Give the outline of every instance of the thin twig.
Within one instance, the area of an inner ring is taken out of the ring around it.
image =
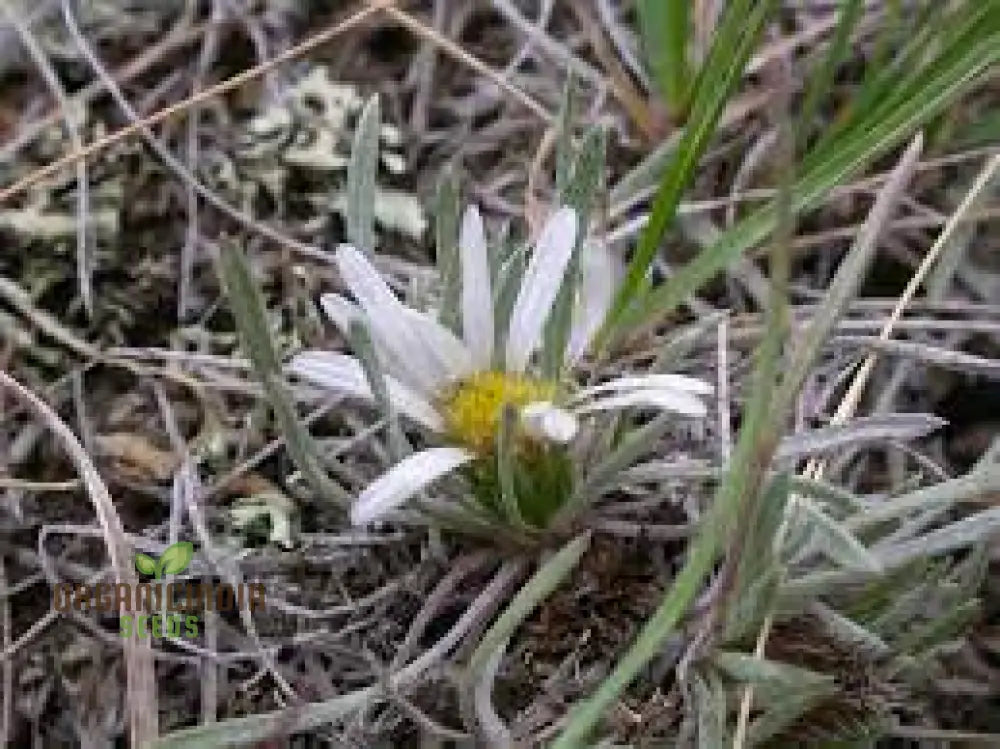
[[[12,746],[13,686],[13,665],[11,660],[4,658],[2,665],[2,674],[0,678],[2,686],[2,704],[0,704],[0,746]],[[3,633],[1,645],[5,653],[12,648],[12,626],[10,596],[4,595],[0,604],[0,627]],[[6,593],[8,585],[4,555],[0,553],[0,590]]]
[[[378,6],[389,16],[400,24],[419,36],[432,42],[450,56],[488,78],[518,101],[547,124],[553,123],[556,119],[545,107],[519,88],[505,79],[503,75],[434,29],[427,26],[406,12],[390,4],[381,3],[376,0],[369,0],[372,8]]]
[[[95,466],[70,429],[45,402],[6,373],[0,370],[0,386],[9,390],[44,422],[60,441],[84,483],[101,525],[105,544],[111,559],[117,581],[135,586],[137,582],[131,562],[129,545],[125,539],[124,530],[110,495]],[[123,640],[126,664],[126,701],[129,711],[132,746],[146,746],[157,736],[157,704],[151,647],[147,639],[130,637]]]
[[[0,490],[51,492],[75,491],[79,489],[83,486],[82,482],[78,479],[74,479],[65,481],[34,481],[9,477],[0,476]]]

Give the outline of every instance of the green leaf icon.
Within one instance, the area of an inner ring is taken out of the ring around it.
[[[148,575],[155,575],[156,573],[157,563],[155,559],[143,553],[136,553],[135,558],[135,564],[136,568],[140,573]]]
[[[193,556],[194,550],[192,543],[184,541],[175,543],[164,550],[159,560],[157,577],[167,574],[177,574],[183,572],[189,564]]]

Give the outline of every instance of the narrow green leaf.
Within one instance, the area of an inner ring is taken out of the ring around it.
[[[600,125],[595,125],[587,130],[574,156],[570,174],[565,185],[559,192],[561,205],[573,207],[577,211],[579,224],[578,241],[586,236],[592,213],[604,184],[606,165],[606,148],[607,136],[606,129]]]
[[[813,692],[835,688],[834,677],[787,663],[760,658],[750,654],[720,650],[711,655],[712,664],[731,678],[739,682],[755,685],[757,694],[766,705],[776,694],[806,691]]]
[[[801,495],[821,500],[829,507],[836,508],[841,516],[863,510],[866,506],[861,497],[847,490],[824,481],[815,479],[810,479],[800,476],[791,476],[790,483],[792,490]]]
[[[829,559],[842,568],[873,572],[881,571],[882,565],[847,528],[830,517],[815,503],[807,498],[799,497],[796,503],[797,509],[802,512],[812,531],[812,541]]]
[[[980,543],[1000,530],[1000,507],[994,507],[968,516],[916,538],[876,550],[875,554],[884,566],[899,566],[916,559],[940,555]]]
[[[576,117],[576,105],[578,90],[574,73],[570,69],[563,91],[557,122],[558,131],[556,149],[555,187],[558,194],[563,192],[570,178],[576,153],[573,143],[573,128]]]
[[[605,330],[613,329],[646,285],[646,275],[664,235],[676,218],[676,211],[683,193],[713,135],[724,105],[740,77],[769,15],[773,0],[752,3],[747,0],[735,0],[726,7],[714,42],[700,74],[698,86],[693,95],[690,117],[673,158],[662,178],[659,189],[651,207],[649,221],[640,237],[635,253],[611,310]],[[695,287],[688,286],[688,293]]]
[[[178,574],[184,571],[190,563],[193,557],[194,549],[192,542],[182,541],[174,544],[166,548],[160,556],[157,566],[158,578],[163,575]]]
[[[263,295],[252,277],[251,272],[240,250],[232,239],[223,238],[220,249],[220,271],[235,320],[247,354],[259,372],[272,374],[280,371],[280,360],[274,344]]]
[[[1000,36],[994,28],[998,22],[994,19],[983,37],[964,40],[965,45],[948,50],[925,70],[926,75],[906,92],[906,97],[894,110],[883,112],[879,118],[860,117],[854,130],[835,142],[813,151],[803,164],[802,175],[792,190],[792,210],[797,214],[815,208],[832,189],[857,173],[862,167],[912,133],[921,125],[951,104],[1000,58]],[[720,236],[718,240],[656,288],[647,292],[625,313],[615,320],[615,328],[620,333],[633,331],[654,319],[661,319],[741,254],[760,243],[773,229],[776,219],[775,207],[769,206],[758,210]]]
[[[476,686],[482,678],[488,664],[498,649],[503,648],[516,629],[521,626],[539,604],[547,598],[572,572],[589,546],[591,537],[589,532],[572,539],[542,565],[532,577],[525,583],[482,638],[472,654],[462,677],[462,686],[459,693],[464,702],[471,699]]]
[[[348,239],[360,250],[369,255],[375,251],[376,243],[374,213],[380,130],[380,108],[377,94],[373,94],[363,108],[354,134],[348,169],[346,194],[347,202],[346,221]]]
[[[575,247],[562,284],[545,327],[542,354],[542,371],[547,378],[557,380],[561,377],[565,349],[569,339],[577,290],[580,282],[580,257],[581,247],[587,236],[591,214],[599,192],[603,186],[606,163],[606,134],[603,127],[595,126],[588,129],[579,148],[574,155],[569,175],[559,197],[560,204],[573,207],[577,213],[578,229]]]
[[[693,687],[697,716],[697,749],[716,749],[727,745],[726,718],[728,714],[726,694],[722,681],[710,668],[703,678],[695,673],[693,680]]]
[[[351,501],[348,494],[327,475],[317,449],[310,436],[300,421],[280,370],[280,360],[268,327],[264,298],[252,277],[240,250],[233,241],[225,237],[221,243],[219,258],[219,270],[236,323],[244,352],[249,357],[284,437],[290,455],[298,468],[321,496],[333,499],[346,507]]]
[[[439,319],[442,324],[457,334],[461,334],[460,300],[461,288],[461,273],[457,243],[459,230],[459,219],[461,211],[459,189],[457,181],[451,169],[446,169],[442,175],[438,184],[435,205],[435,218],[436,262],[441,285],[441,297]]]
[[[516,446],[514,441],[519,416],[517,408],[510,404],[504,404],[498,426],[497,445],[497,453],[496,458],[502,508],[509,522],[516,526],[522,526],[524,522],[519,507],[519,499],[516,489],[515,471],[517,470],[516,461]]]
[[[822,624],[827,633],[853,650],[857,650],[876,658],[883,657],[890,652],[890,647],[878,634],[820,601],[815,601],[809,607],[809,613],[817,617]]]
[[[520,244],[511,251],[509,258],[502,264],[494,290],[494,307],[495,311],[494,326],[494,366],[503,369],[503,359],[509,326],[510,317],[520,289],[522,279],[527,266],[528,250],[526,245]]]
[[[891,497],[852,516],[844,524],[855,532],[902,518],[911,513],[929,509],[936,506],[948,508],[963,502],[975,502],[983,499],[1000,490],[1000,465],[974,470],[963,476],[911,491],[896,497]]]
[[[690,32],[690,0],[639,0],[637,4],[638,18],[647,59],[671,115],[678,119],[684,116],[690,80],[688,57],[688,43]]]

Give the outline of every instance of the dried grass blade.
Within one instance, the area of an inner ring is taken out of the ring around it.
[[[109,492],[92,461],[71,430],[45,402],[6,373],[0,370],[0,387],[8,389],[52,431],[61,443],[82,481],[98,517],[115,574],[116,581],[134,586],[137,582],[131,559],[132,550],[125,537],[124,529]],[[126,698],[132,746],[148,746],[157,737],[157,699],[152,652],[148,639],[129,637],[123,641],[126,665]]]

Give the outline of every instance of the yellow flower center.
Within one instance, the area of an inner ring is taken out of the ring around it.
[[[556,384],[516,374],[487,371],[474,374],[455,385],[443,395],[441,405],[448,435],[454,440],[479,453],[488,453],[493,449],[498,431],[502,410],[505,404],[520,408],[537,401],[553,400],[556,390]]]

